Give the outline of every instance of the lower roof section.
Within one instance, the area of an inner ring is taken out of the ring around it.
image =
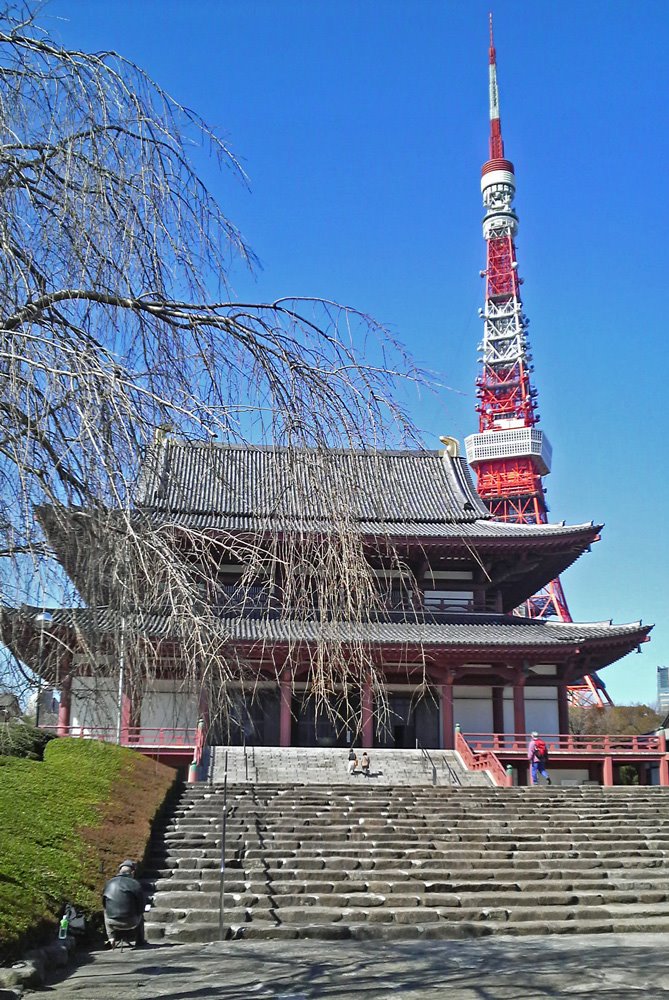
[[[639,622],[615,625],[610,622],[588,623],[567,623],[542,619],[527,619],[512,615],[471,614],[410,617],[404,613],[402,620],[334,621],[307,620],[285,616],[223,617],[203,619],[202,625],[220,635],[221,642],[249,652],[258,647],[310,647],[320,643],[367,645],[371,651],[409,650],[422,651],[431,658],[465,662],[486,660],[517,661],[519,656],[530,655],[537,662],[573,662],[573,669],[587,672],[601,668],[619,659],[646,641],[652,626]],[[118,635],[121,629],[121,616],[118,611],[106,608],[92,609],[53,609],[47,642],[74,652],[82,641],[90,647],[95,637],[104,646],[105,636]],[[124,615],[124,626],[129,636],[141,636],[151,641],[177,643],[191,623],[160,612]],[[30,649],[35,650],[35,616],[41,609],[3,609],[0,619],[3,641],[22,659],[26,660]]]

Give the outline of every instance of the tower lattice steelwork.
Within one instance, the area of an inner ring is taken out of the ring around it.
[[[518,219],[513,204],[516,189],[514,166],[505,156],[501,127],[496,60],[491,17],[490,22],[489,76],[490,126],[489,158],[482,167],[481,189],[484,207],[483,232],[487,247],[487,267],[481,274],[486,283],[485,307],[479,312],[484,321],[483,341],[480,345],[482,371],[477,380],[479,432],[466,438],[467,458],[477,474],[478,492],[498,520],[519,523],[547,523],[547,513],[543,477],[550,472],[551,446],[538,426],[537,393],[532,383],[533,366],[527,332],[529,321],[523,312],[515,242],[518,229]],[[572,621],[559,577],[528,600],[521,612],[531,617],[557,616],[561,621]],[[601,681],[595,676],[586,678],[570,692],[572,700],[601,707],[610,700]]]

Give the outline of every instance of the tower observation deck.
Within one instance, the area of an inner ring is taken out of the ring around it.
[[[490,119],[489,158],[482,167],[481,189],[484,208],[483,233],[487,249],[486,269],[480,273],[485,279],[485,306],[478,312],[484,323],[482,342],[479,347],[482,370],[477,379],[479,430],[465,439],[468,461],[476,472],[478,492],[496,518],[502,521],[526,524],[548,522],[543,477],[550,473],[552,449],[547,438],[538,426],[537,392],[532,383],[533,364],[527,330],[530,323],[523,310],[515,242],[518,230],[518,217],[514,208],[516,185],[514,165],[505,156],[501,125],[496,59],[491,14],[490,20],[489,75],[489,101]],[[565,622],[572,621],[561,583],[558,577],[527,601],[517,613],[536,618],[556,617]],[[580,695],[574,690],[574,700],[600,706],[610,700],[599,677],[584,678]]]

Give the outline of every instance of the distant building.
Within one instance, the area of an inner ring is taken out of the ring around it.
[[[669,712],[669,667],[665,666],[657,667],[657,688],[658,710],[661,715]]]
[[[21,715],[20,705],[17,697],[13,693],[5,692],[0,692],[0,722],[6,722]]]

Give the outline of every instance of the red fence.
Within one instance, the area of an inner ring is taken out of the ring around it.
[[[455,749],[459,753],[468,769],[474,771],[488,771],[497,786],[511,785],[512,781],[501,762],[492,749],[473,749],[462,734],[459,729],[456,729],[455,740]]]
[[[547,746],[552,766],[581,768],[587,766],[600,766],[602,785],[613,785],[615,778],[614,766],[629,763],[639,765],[657,765],[659,769],[659,784],[669,787],[669,758],[666,734],[662,733],[649,735],[573,734],[541,735]],[[484,770],[489,772],[496,785],[510,785],[513,781],[506,770],[517,766],[520,773],[527,768],[527,749],[532,737],[528,734],[461,733],[456,727],[455,746],[467,768],[474,771]],[[641,771],[640,780],[647,771]]]
[[[546,742],[550,756],[571,755],[615,754],[617,756],[647,754],[655,756],[666,752],[666,738],[662,735],[632,735],[628,736],[604,734],[590,735],[580,735],[567,734],[547,735],[542,733],[541,738]],[[467,733],[465,739],[474,752],[488,751],[526,754],[532,734],[509,734]]]
[[[137,749],[168,750],[173,752],[190,751],[194,753],[199,745],[201,757],[204,733],[199,727],[185,728],[167,728],[123,727],[120,734],[117,727],[77,726],[43,727],[62,736],[99,740],[105,742],[116,743]]]

